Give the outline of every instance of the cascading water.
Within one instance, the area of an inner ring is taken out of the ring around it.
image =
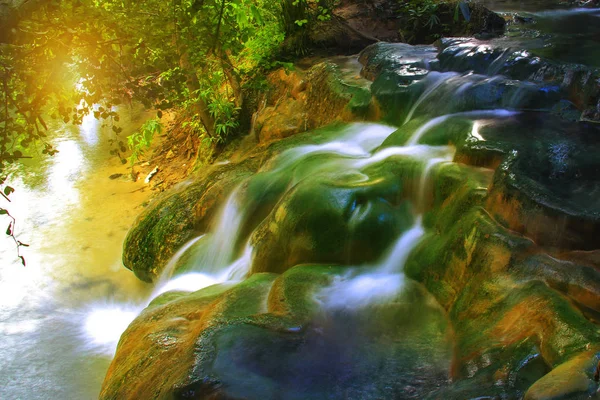
[[[515,116],[516,112],[503,109],[458,112],[434,117],[417,127],[403,146],[381,147],[382,143],[394,132],[394,127],[372,124],[355,124],[345,128],[333,139],[322,144],[299,146],[283,152],[265,165],[258,174],[272,177],[274,181],[282,177],[289,180],[288,188],[307,180],[339,179],[344,176],[355,182],[368,179],[364,173],[367,169],[388,159],[406,159],[419,164],[413,198],[413,224],[391,245],[386,255],[375,264],[349,267],[346,275],[337,278],[333,284],[319,293],[316,298],[325,308],[338,309],[354,309],[392,300],[401,291],[404,280],[402,269],[410,253],[418,244],[425,233],[422,221],[426,206],[426,194],[433,169],[438,165],[452,161],[454,154],[453,146],[434,146],[419,143],[423,136],[436,127],[452,119],[462,118],[471,121],[474,130],[483,121],[499,120]],[[168,291],[193,292],[209,286],[226,282],[236,282],[247,277],[252,261],[252,246],[247,243],[242,255],[236,255],[236,243],[240,240],[248,240],[239,237],[241,228],[249,216],[253,213],[243,192],[245,181],[232,191],[217,217],[211,232],[194,238],[178,250],[164,269],[154,291],[148,300],[132,308],[116,309],[112,308],[95,310],[91,313],[86,324],[92,341],[101,337],[115,347],[118,337],[118,329],[113,330],[110,341],[107,333],[93,333],[94,327],[101,327],[106,319],[122,320],[121,329],[132,319],[135,312],[140,310],[154,298]],[[432,83],[411,109],[407,123],[421,103],[448,82],[448,76],[443,76]],[[470,77],[450,73],[449,78],[456,93],[464,91],[465,83],[460,83],[461,78],[469,82]]]

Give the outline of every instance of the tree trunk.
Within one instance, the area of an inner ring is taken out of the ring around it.
[[[210,113],[207,103],[201,98],[197,97],[195,102],[194,109],[206,131],[206,132],[210,137],[214,137],[215,134],[214,129],[215,123],[214,119]],[[180,59],[180,65],[186,72],[186,85],[191,95],[200,89],[200,85],[194,69],[189,62],[187,51],[184,51]]]
[[[240,78],[238,74],[235,70],[226,52],[220,50],[219,53],[223,70],[226,77],[233,91],[234,95],[234,102],[235,106],[241,108],[243,105],[243,93],[241,87]]]

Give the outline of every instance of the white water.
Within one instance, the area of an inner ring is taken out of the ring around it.
[[[412,118],[414,114],[420,105],[426,100],[435,92],[437,88],[446,83],[459,76],[459,74],[455,72],[446,72],[442,73],[433,71],[429,73],[426,79],[432,79],[433,81],[427,88],[420,96],[411,108],[404,122],[404,124],[408,123]]]
[[[219,271],[209,273],[205,272],[192,272],[183,274],[172,278],[161,285],[153,292],[151,298],[155,298],[159,295],[169,291],[178,291],[193,292],[215,284],[230,282],[236,282],[241,280],[248,274],[251,261],[252,249],[248,244],[243,255],[232,263]],[[171,261],[176,263],[182,253],[175,255]]]
[[[416,214],[413,226],[402,234],[384,257],[376,265],[366,266],[359,268],[350,268],[347,274],[335,278],[331,285],[323,289],[315,295],[315,299],[326,309],[335,310],[352,310],[388,302],[396,298],[404,286],[405,278],[403,271],[404,266],[410,254],[420,242],[425,234],[425,230],[422,223],[422,214]],[[448,146],[429,146],[416,144],[420,136],[434,125],[449,119],[451,115],[436,118],[433,124],[427,123],[415,132],[406,146],[386,148],[379,151],[367,159],[357,161],[354,165],[359,169],[382,161],[388,158],[397,156],[408,157],[422,161],[425,164],[418,180],[417,197],[415,207],[421,213],[425,211],[425,195],[430,174],[435,165],[445,162],[449,162],[453,159],[454,150]]]
[[[285,151],[266,164],[266,168],[272,171],[278,171],[289,167],[313,155],[322,154],[335,154],[343,157],[356,158],[368,158],[373,150],[380,146],[389,135],[397,129],[394,127],[376,124],[363,124],[357,123],[345,129],[346,131],[342,136],[333,141],[315,145],[303,145]]]
[[[335,278],[333,283],[318,293],[315,298],[327,309],[357,309],[379,303],[384,303],[397,296],[404,284],[404,275],[401,270],[411,252],[418,244],[425,233],[420,216],[418,216],[414,224],[408,231],[404,232],[396,242],[387,256],[376,266],[364,267],[359,270],[350,269],[346,275]],[[360,273],[367,267],[373,271],[366,273]]]

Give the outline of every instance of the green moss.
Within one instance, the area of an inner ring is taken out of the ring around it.
[[[274,282],[273,289],[270,295],[269,302],[269,310],[272,312],[286,314],[292,316],[300,321],[307,321],[319,311],[319,307],[314,298],[315,292],[319,289],[330,284],[333,278],[344,273],[347,269],[339,266],[317,265],[300,265],[290,269],[283,274]]]
[[[123,262],[126,267],[134,271],[137,277],[148,282],[154,281],[160,274],[164,266],[177,249],[187,242],[190,238],[205,230],[218,209],[226,194],[237,184],[252,174],[256,165],[251,160],[238,164],[230,164],[215,166],[188,186],[166,195],[154,201],[154,205],[147,209],[137,220],[125,239],[123,255]]]
[[[380,182],[375,175],[370,182],[352,181],[346,183],[335,180],[326,175],[321,178],[313,176],[311,180],[301,180],[298,184],[288,191],[276,207],[254,232],[252,238],[254,248],[253,271],[282,272],[295,265],[302,263],[327,263],[358,264],[375,260],[401,232],[409,228],[413,219],[409,205],[398,201],[400,186],[394,181]]]

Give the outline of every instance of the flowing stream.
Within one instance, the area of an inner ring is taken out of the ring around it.
[[[38,157],[25,164],[9,183],[17,190],[11,195],[12,201],[7,207],[16,219],[16,233],[19,240],[31,246],[22,250],[28,266],[22,267],[12,241],[3,236],[0,243],[0,399],[96,399],[120,333],[138,313],[140,301],[148,296],[151,289],[122,267],[121,258],[122,242],[132,222],[142,210],[141,204],[148,199],[150,192],[143,183],[134,183],[125,178],[110,180],[109,175],[128,171],[117,158],[109,154],[107,137],[111,129],[103,129],[93,117],[87,117],[81,127],[62,125],[53,127],[50,140],[59,152],[53,157]],[[124,111],[122,126],[125,132],[133,131],[143,123],[143,113]],[[8,225],[8,218],[1,218],[0,223]]]

